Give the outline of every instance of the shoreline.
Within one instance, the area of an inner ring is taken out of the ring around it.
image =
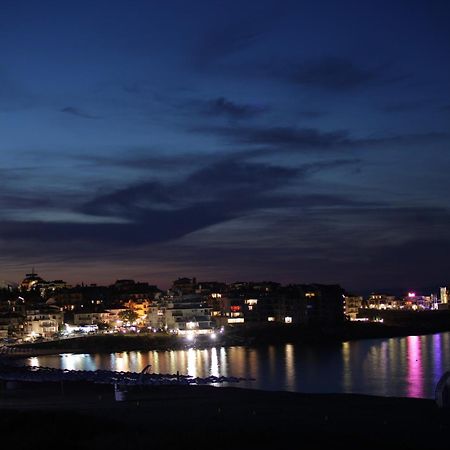
[[[108,334],[69,338],[59,340],[10,346],[8,353],[4,353],[0,357],[20,357],[45,355],[65,353],[111,353],[127,351],[159,351],[182,350],[193,348],[199,349],[217,347],[245,346],[250,347],[301,343],[310,345],[319,344],[338,344],[349,341],[372,339],[387,339],[391,338],[442,333],[450,331],[450,324],[441,326],[396,326],[379,323],[366,323],[350,322],[338,327],[324,329],[281,324],[248,325],[225,329],[223,334],[217,333],[217,338],[212,340],[210,336],[199,336],[193,341],[187,341],[184,337],[162,333],[134,334]]]

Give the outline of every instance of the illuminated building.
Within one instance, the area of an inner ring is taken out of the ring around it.
[[[20,284],[20,290],[24,291],[28,291],[37,290],[44,281],[41,277],[40,278],[36,272],[35,274],[34,268],[33,268],[31,273],[26,274],[25,278],[24,278]]]
[[[433,296],[425,296],[416,294],[416,292],[408,292],[408,294],[404,297],[403,302],[403,308],[407,310],[424,310],[433,309],[433,305],[434,301]]]
[[[109,312],[105,311],[99,312],[78,311],[73,313],[73,324],[78,326],[79,325],[90,325],[103,323],[107,323],[109,318]]]
[[[447,287],[441,287],[440,290],[440,303],[438,303],[438,309],[449,309],[450,289]]]
[[[125,303],[124,304],[125,307],[133,311],[137,314],[137,324],[143,324],[146,322],[149,312],[150,306],[152,302],[148,299],[138,299],[134,300],[132,299]]]
[[[29,336],[33,336],[52,337],[53,334],[58,332],[62,328],[64,314],[57,308],[46,307],[37,309],[28,310],[26,314],[25,331]]]
[[[277,284],[264,283],[264,289],[249,289],[247,285],[243,290],[239,289],[233,292],[234,296],[238,297],[240,292],[240,303],[230,302],[230,314],[240,312],[231,310],[231,305],[240,304],[246,322],[257,322],[261,323],[274,322],[289,324],[335,324],[344,320],[343,305],[343,289],[337,285],[322,285],[318,284],[304,285],[291,285],[284,287]]]
[[[360,308],[362,308],[363,302],[363,297],[361,296],[344,296],[344,313],[347,318],[351,320],[356,320],[358,313]]]
[[[403,305],[403,301],[394,296],[380,293],[372,293],[369,297],[367,303],[368,308],[373,309],[400,309]]]
[[[164,311],[165,328],[182,334],[188,331],[199,333],[210,332],[213,328],[211,322],[211,308],[199,297],[195,295],[187,295],[183,296],[170,298],[166,303]]]

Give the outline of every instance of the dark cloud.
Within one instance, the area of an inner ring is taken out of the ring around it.
[[[98,119],[99,117],[100,116],[95,116],[88,113],[78,108],[70,106],[63,108],[59,111],[61,112],[79,117],[87,119]]]
[[[325,57],[320,59],[308,60],[299,63],[287,62],[273,62],[261,66],[261,70],[268,75],[274,77],[286,80],[298,85],[326,90],[327,91],[344,92],[353,90],[362,87],[381,85],[399,82],[409,77],[406,75],[391,75],[390,68],[388,64],[377,66],[365,67],[345,58],[337,57]]]
[[[381,108],[383,112],[392,113],[400,113],[412,111],[420,109],[426,106],[430,102],[427,100],[419,100],[415,101],[407,101],[390,103]]]
[[[355,145],[372,147],[383,146],[389,146],[394,145],[410,147],[427,144],[432,144],[442,142],[447,142],[450,138],[450,133],[446,132],[427,132],[423,133],[400,134],[392,136],[388,136],[365,138],[354,141]]]
[[[249,279],[260,279],[264,277],[283,282],[295,280],[341,283],[344,287],[354,289],[376,289],[383,286],[418,286],[427,283],[440,283],[446,276],[445,256],[450,247],[446,229],[450,224],[449,211],[441,208],[396,208],[379,205],[350,205],[335,203],[332,198],[320,205],[312,198],[309,207],[301,206],[259,214],[254,218],[243,218],[243,223],[237,223],[224,229],[215,229],[209,233],[201,233],[177,242],[177,247],[183,250],[176,256],[201,270],[211,270],[211,274],[220,273],[224,279],[238,278],[242,273]],[[425,263],[421,255],[426,255],[431,265],[422,271]],[[431,218],[427,224],[426,217]],[[431,232],[435,237],[429,238]]]
[[[390,145],[411,146],[428,143],[445,142],[450,139],[450,133],[442,132],[434,132],[363,138],[353,138],[348,130],[337,130],[329,132],[323,132],[316,128],[276,127],[248,126],[228,126],[207,126],[192,128],[190,132],[209,134],[213,135],[235,144],[263,147],[258,153],[281,151],[339,150],[352,148],[377,147]]]
[[[312,128],[278,127],[244,126],[207,126],[192,129],[193,132],[211,134],[219,136],[236,143],[243,144],[261,145],[278,146],[301,149],[331,148],[336,146],[347,145],[353,143],[347,130],[339,130],[332,132],[322,132],[318,129]]]
[[[167,117],[172,123],[175,117],[180,119],[180,125],[185,126],[186,123],[194,123],[200,119],[203,120],[207,119],[224,121],[235,122],[242,120],[250,120],[261,116],[271,110],[268,105],[262,104],[246,102],[237,102],[229,99],[223,96],[203,99],[199,98],[182,99],[171,96],[158,95],[157,98],[159,115],[163,112],[167,113]],[[192,92],[187,95],[191,96]]]
[[[304,171],[308,173],[314,173],[319,172],[325,170],[334,169],[347,166],[352,167],[358,171],[363,163],[362,159],[355,158],[351,158],[349,159],[335,159],[317,162],[306,164],[302,166]]]
[[[350,89],[371,83],[379,77],[379,69],[373,70],[359,67],[349,60],[338,58],[327,58],[322,60],[302,63],[293,69],[291,76],[294,82],[302,85],[318,87],[333,90],[345,90]]]
[[[98,165],[125,168],[130,168],[149,173],[151,171],[161,179],[165,179],[169,177],[173,174],[174,168],[177,168],[179,175],[185,177],[192,173],[194,177],[198,174],[204,171],[210,174],[215,171],[210,168],[217,167],[222,171],[224,167],[231,161],[241,161],[252,160],[255,156],[270,155],[274,153],[273,149],[264,147],[256,149],[237,149],[224,156],[216,153],[203,155],[195,154],[159,155],[157,153],[148,155],[140,149],[136,155],[132,150],[128,151],[126,155],[121,157],[86,155],[72,155],[76,160],[80,160],[96,166]],[[346,166],[352,167],[357,171],[361,165],[363,160],[356,158],[339,158],[305,164],[297,169],[299,173],[305,175],[315,173],[319,171],[326,170],[335,169]],[[161,192],[166,192],[167,186],[159,185]],[[221,177],[225,172],[217,175]],[[147,151],[151,153],[154,151]]]
[[[247,104],[241,104],[233,102],[223,97],[218,97],[218,98],[204,102],[201,111],[204,115],[211,116],[221,116],[232,119],[242,119],[251,118],[261,114],[267,111],[267,107]]]
[[[308,119],[314,119],[322,117],[328,114],[326,113],[328,112],[316,110],[301,110],[303,111],[298,111],[297,113],[300,117]]]
[[[108,277],[113,276],[111,266],[115,263],[120,265],[120,273],[126,269],[123,263],[166,267],[165,281],[176,278],[181,273],[192,273],[197,276],[232,281],[239,278],[256,279],[266,278],[284,282],[298,281],[313,282],[338,282],[350,290],[365,287],[393,286],[393,279],[399,285],[416,287],[422,283],[439,283],[445,278],[446,260],[450,246],[446,233],[450,222],[450,211],[440,208],[398,208],[360,203],[331,194],[300,194],[294,197],[283,196],[285,202],[278,202],[274,190],[313,171],[312,167],[303,168],[298,172],[264,166],[244,165],[238,169],[231,163],[223,163],[199,172],[194,176],[170,187],[168,196],[163,195],[158,186],[147,184],[97,197],[87,208],[102,209],[106,203],[132,220],[128,224],[84,224],[29,222],[0,222],[0,236],[3,256],[8,255],[40,265],[91,260],[101,265],[107,264]],[[197,199],[175,198],[191,183],[195,184],[191,196],[203,186],[214,195]],[[141,201],[155,198],[166,207],[149,206]],[[203,228],[214,224],[223,229],[205,233]],[[235,225],[223,222],[235,218]],[[237,170],[236,176],[226,177]],[[251,222],[254,212],[256,222]],[[221,173],[225,179],[217,178]]]
[[[71,248],[71,254],[79,254],[81,249],[110,249],[113,245],[117,250],[173,240],[192,232],[233,218],[261,207],[276,207],[283,204],[283,197],[271,196],[273,190],[288,185],[297,175],[297,170],[262,165],[225,162],[199,171],[180,182],[166,185],[155,182],[146,182],[105,195],[98,196],[80,208],[79,212],[93,216],[112,216],[127,220],[127,223],[84,223],[27,221],[21,222],[8,220],[0,222],[0,240],[11,243],[49,243],[48,251],[59,252],[62,247]]]
[[[70,159],[80,160],[94,165],[115,166],[123,168],[130,168],[144,170],[154,169],[156,171],[168,171],[173,172],[175,168],[182,171],[189,171],[193,166],[194,160],[196,169],[204,165],[206,165],[223,158],[217,154],[210,154],[200,155],[195,153],[179,154],[163,154],[159,153],[153,149],[129,148],[123,151],[124,156],[76,155],[70,155]]]
[[[36,167],[24,167],[9,169],[0,169],[0,212],[7,210],[25,210],[42,211],[52,209],[58,209],[63,204],[73,203],[74,198],[73,193],[67,192],[63,190],[54,191],[54,186],[42,184],[41,182],[38,190],[34,185],[36,173]]]
[[[13,240],[22,242],[59,243],[68,247],[79,246],[107,248],[112,245],[118,250],[124,247],[132,247],[174,239],[192,231],[208,225],[218,220],[218,214],[214,214],[209,208],[206,212],[194,207],[183,210],[172,212],[159,211],[153,215],[151,210],[148,211],[147,221],[136,222],[127,224],[101,223],[44,222],[40,221],[18,222],[0,222],[0,238],[7,240]],[[191,214],[187,219],[186,214]],[[213,220],[208,216],[214,216]]]
[[[43,208],[50,208],[56,206],[54,200],[49,198],[37,195],[25,194],[20,195],[16,194],[0,193],[0,209],[27,209],[40,210]]]
[[[155,220],[160,215],[181,214],[186,224],[193,213],[192,208],[213,212],[217,215],[214,223],[233,217],[244,211],[257,208],[265,204],[269,205],[278,204],[280,198],[272,199],[267,195],[273,190],[288,185],[299,173],[299,169],[278,167],[261,164],[227,161],[222,161],[196,171],[183,180],[169,183],[163,183],[154,181],[140,183],[91,200],[82,208],[82,212],[87,214],[116,216],[138,220],[146,220],[151,217]],[[205,222],[209,225],[213,216],[208,215]],[[201,218],[206,215],[200,214]]]
[[[312,164],[299,168],[287,168],[259,163],[225,160],[198,170],[182,180],[169,183],[152,181],[140,183],[102,195],[97,196],[74,211],[82,214],[101,218],[107,216],[121,219],[124,223],[98,223],[40,222],[32,221],[26,222],[6,221],[0,222],[0,239],[10,242],[19,241],[62,243],[74,245],[101,246],[115,245],[120,248],[174,240],[192,232],[242,216],[262,208],[272,208],[276,209],[295,205],[307,207],[318,205],[334,206],[339,205],[353,205],[353,201],[333,195],[297,195],[281,191],[293,183],[304,180],[312,173],[352,162],[337,160],[326,165],[322,163]]]

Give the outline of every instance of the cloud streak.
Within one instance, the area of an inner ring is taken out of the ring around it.
[[[316,128],[303,128],[280,126],[270,126],[264,127],[259,125],[253,126],[213,126],[209,126],[191,128],[190,131],[196,133],[216,136],[230,143],[251,146],[269,147],[269,152],[276,150],[281,151],[313,151],[317,150],[324,151],[360,148],[380,147],[390,145],[411,146],[428,143],[445,142],[450,139],[450,133],[444,132],[433,132],[362,138],[353,138],[349,130],[322,131]]]
[[[201,103],[201,111],[205,116],[220,117],[224,117],[236,120],[253,118],[254,117],[262,114],[267,111],[267,107],[240,103],[236,103],[223,97],[218,97],[218,98]]]
[[[269,62],[265,61],[250,65],[243,63],[242,66],[228,67],[231,73],[243,74],[256,80],[261,79],[272,79],[285,84],[292,85],[314,90],[318,93],[326,94],[337,93],[350,94],[359,90],[399,83],[409,78],[410,74],[395,73],[390,64],[370,65],[365,65],[345,57],[333,56],[327,56],[320,58],[297,61],[296,58],[288,59],[273,59]]]
[[[0,224],[0,240],[13,241],[84,243],[83,245],[103,245],[134,246],[174,240],[193,232],[246,215],[260,209],[277,209],[294,205],[308,207],[315,205],[351,205],[352,201],[337,196],[323,195],[301,195],[285,191],[293,183],[304,182],[310,175],[319,171],[355,163],[355,161],[338,160],[288,168],[266,164],[227,159],[209,164],[188,175],[183,180],[161,181],[146,181],[94,197],[80,206],[74,206],[72,212],[87,217],[98,217],[100,221],[72,222],[59,222],[3,220]],[[18,206],[28,207],[55,208],[54,204],[26,202]],[[10,205],[15,198],[7,198]]]
[[[406,112],[418,110],[426,106],[430,103],[429,100],[418,100],[414,101],[393,102],[385,105],[382,109],[383,112],[392,113],[406,113]]]
[[[350,90],[358,87],[370,84],[380,79],[381,73],[379,68],[371,69],[361,67],[349,60],[341,58],[329,57],[315,61],[309,61],[293,66],[289,76],[292,82],[301,85],[321,88],[329,90],[340,91]]]
[[[323,132],[314,128],[279,127],[245,126],[205,126],[191,129],[192,132],[215,135],[231,142],[248,145],[263,145],[287,148],[306,149],[328,149],[344,145],[349,145],[353,142],[347,130],[339,130],[331,132]]]
[[[70,106],[68,106],[61,109],[60,112],[70,115],[86,119],[97,119],[101,117],[97,116],[96,116],[86,112],[76,107]]]

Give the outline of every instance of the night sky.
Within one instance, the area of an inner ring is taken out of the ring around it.
[[[179,275],[202,280],[271,280],[280,282],[337,283],[354,291],[392,287],[409,289],[450,283],[450,2],[445,0],[215,1],[122,1],[0,0],[0,280],[19,281],[33,266],[43,278],[80,282],[112,283],[116,278],[132,278],[166,287]]]

